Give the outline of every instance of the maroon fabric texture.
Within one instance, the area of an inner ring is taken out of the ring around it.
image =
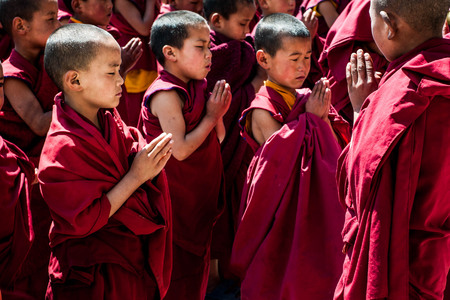
[[[212,68],[207,77],[208,91],[211,93],[217,80],[225,79],[230,84],[232,93],[232,101],[228,110],[223,119],[227,133],[221,144],[221,151],[225,177],[226,199],[226,207],[214,229],[212,255],[219,253],[226,255],[230,255],[233,238],[236,228],[242,190],[245,181],[247,168],[252,158],[253,154],[247,143],[240,134],[239,118],[244,110],[248,108],[255,95],[255,91],[251,82],[256,64],[255,52],[251,44],[247,41],[231,40],[219,33],[211,31]]]
[[[388,62],[383,56],[369,49],[367,45],[374,42],[371,31],[369,11],[370,5],[370,0],[353,0],[349,4],[339,16],[336,21],[330,29],[325,42],[324,49],[320,57],[319,62],[324,73],[329,81],[332,94],[332,104],[339,113],[353,125],[353,109],[348,95],[348,91],[346,79],[346,66],[350,59],[351,54],[361,49],[370,54],[374,64],[374,71],[385,72]]]
[[[41,157],[39,178],[42,194],[51,211],[53,222],[50,231],[50,242],[52,253],[49,269],[51,283],[66,286],[69,298],[71,285],[85,286],[97,283],[96,268],[100,265],[116,265],[126,271],[130,276],[120,276],[124,286],[138,278],[145,281],[146,276],[150,276],[161,298],[165,295],[170,281],[172,258],[171,207],[167,181],[164,171],[151,182],[147,182],[138,189],[132,195],[113,216],[109,218],[110,206],[106,194],[127,173],[136,154],[145,144],[145,140],[135,128],[125,126],[115,110],[99,110],[98,117],[103,130],[98,130],[93,124],[70,108],[59,94],[56,99],[52,122]],[[107,278],[115,274],[102,274]],[[130,295],[137,291],[129,291]],[[152,298],[156,295],[146,295]]]
[[[392,62],[380,83],[379,89],[367,97],[353,130],[352,143],[343,151],[338,164],[338,181],[340,202],[347,209],[346,220],[342,233],[344,241],[351,245],[344,264],[344,269],[334,299],[420,299],[442,299],[450,264],[450,237],[448,184],[450,180],[450,141],[448,112],[450,108],[450,41],[445,39],[432,39]]]
[[[13,50],[10,57],[3,64],[3,71],[5,79],[11,78],[18,79],[24,82],[36,96],[44,112],[51,111],[54,103],[54,98],[58,91],[58,89],[45,71],[43,65],[43,54],[39,60],[38,68],[28,61],[17,52]],[[41,152],[45,137],[37,136],[28,126],[14,110],[5,96],[5,102],[0,113],[0,133],[2,137],[12,142],[25,152],[32,162],[37,166],[39,162],[39,157]]]
[[[34,166],[29,160],[27,156],[15,145],[5,140],[0,135],[0,234],[0,287],[2,291],[14,289],[13,285],[20,271],[34,239],[34,233],[32,223],[32,217],[30,207],[31,183],[34,179]]]
[[[200,147],[185,160],[179,161],[171,157],[165,167],[168,179],[174,217],[174,244],[199,256],[204,256],[210,246],[213,226],[221,212],[223,207],[222,191],[223,181],[223,170],[220,151],[220,146],[215,131],[213,129]],[[186,84],[168,72],[162,71],[160,75],[146,92],[141,113],[142,125],[145,138],[150,141],[162,133],[158,118],[152,115],[149,109],[149,104],[153,95],[158,92],[172,90],[177,91],[184,101],[183,113],[186,124],[186,133],[192,131],[202,119],[205,113],[206,101],[206,80],[198,81],[192,80]]]
[[[10,36],[0,30],[0,61],[2,62],[7,59],[10,55],[14,47],[14,44]]]
[[[236,234],[231,261],[232,268],[242,280],[241,289],[242,299],[331,299],[342,268],[343,256],[340,251],[342,246],[339,236],[339,229],[344,219],[344,212],[339,205],[335,180],[335,171],[341,148],[333,136],[328,125],[324,121],[312,114],[304,112],[309,93],[297,94],[298,99],[291,113],[283,119],[286,124],[269,138],[257,151],[248,172],[247,184],[243,194],[246,207]],[[336,131],[343,135],[348,135],[348,125],[332,109],[329,116]],[[261,104],[259,108],[266,109]]]

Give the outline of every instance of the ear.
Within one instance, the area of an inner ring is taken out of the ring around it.
[[[380,11],[380,15],[383,21],[387,27],[387,38],[388,40],[392,40],[397,34],[398,27],[397,24],[395,17],[395,16],[384,11]]]
[[[262,68],[266,70],[270,69],[270,55],[269,55],[263,50],[258,50],[256,53],[256,59],[258,63]]]
[[[82,9],[82,1],[78,0],[72,0],[71,5],[74,12],[74,13],[79,14]]]
[[[213,13],[210,18],[210,24],[215,28],[221,29],[221,23],[222,17],[221,15],[217,13]]]
[[[164,55],[166,61],[170,61],[175,62],[177,59],[176,54],[176,50],[178,50],[174,47],[169,45],[165,45],[162,50],[162,52]]]
[[[12,31],[17,33],[22,34],[26,33],[28,27],[27,25],[27,21],[19,17],[15,17],[12,22]]]
[[[82,90],[82,87],[79,80],[79,74],[78,72],[74,70],[69,70],[71,71],[66,72],[63,77],[63,86],[68,87],[66,88],[70,91],[78,92]]]

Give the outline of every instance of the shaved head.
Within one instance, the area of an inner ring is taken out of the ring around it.
[[[450,0],[371,0],[375,4],[374,8],[378,11],[385,11],[388,13],[394,13],[400,17],[411,26],[411,28],[418,32],[441,32],[444,24],[446,16],[450,7]]]

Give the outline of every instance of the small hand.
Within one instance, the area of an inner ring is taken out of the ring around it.
[[[327,120],[331,104],[331,91],[329,87],[329,81],[325,78],[321,78],[315,85],[305,107],[306,111],[314,114],[323,120]]]
[[[161,172],[171,155],[173,142],[172,139],[172,134],[163,133],[157,137],[144,147],[137,153],[135,158],[130,169],[136,179],[146,183],[147,180],[151,180]]]
[[[226,113],[230,105],[232,96],[231,95],[231,89],[229,84],[224,80],[217,81],[209,99],[207,102],[207,115],[214,118],[218,120]]]
[[[136,63],[142,55],[143,51],[142,45],[142,41],[138,38],[132,38],[125,46],[121,48],[121,55],[122,59],[121,70],[122,76],[126,75],[128,72]]]
[[[302,17],[302,20],[305,25],[309,31],[310,33],[311,39],[314,38],[317,32],[318,28],[318,22],[317,13],[311,9],[307,9],[309,10],[306,10]]]
[[[352,53],[350,61],[347,65],[346,72],[346,76],[349,95],[353,108],[356,113],[359,113],[361,107],[366,98],[374,91],[378,88],[378,85],[376,77],[374,73],[372,60],[369,54],[364,52],[360,48],[356,53]]]

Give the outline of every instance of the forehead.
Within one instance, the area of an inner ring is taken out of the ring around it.
[[[209,41],[210,31],[210,29],[208,25],[206,23],[202,23],[194,26],[188,26],[187,29],[188,33],[188,37],[186,38],[196,38],[203,37],[207,36]]]
[[[295,37],[286,36],[281,38],[281,45],[279,50],[288,51],[290,51],[289,52],[294,50],[299,49],[310,51],[311,49],[311,38]]]
[[[231,17],[246,18],[250,17],[251,19],[256,11],[256,7],[254,3],[246,3],[238,2],[236,8],[237,6],[237,11],[234,13],[229,16]]]

